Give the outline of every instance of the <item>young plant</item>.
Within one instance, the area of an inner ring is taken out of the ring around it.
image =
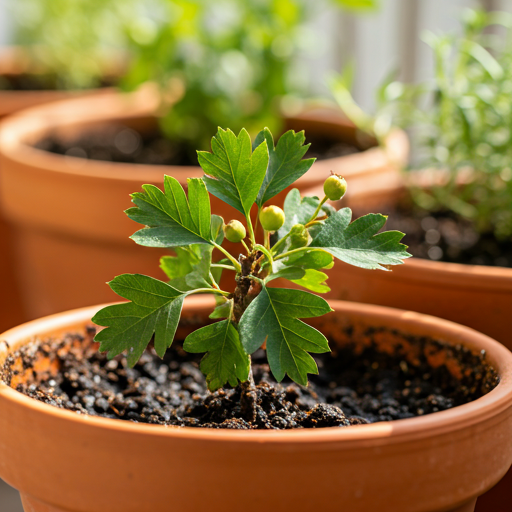
[[[163,256],[160,264],[170,281],[164,282],[144,275],[126,274],[116,277],[109,283],[112,290],[130,302],[108,306],[97,313],[93,319],[96,324],[108,327],[95,335],[101,349],[111,358],[126,351],[128,364],[134,366],[152,339],[157,354],[161,357],[172,344],[185,298],[198,293],[211,293],[217,297],[217,305],[210,317],[218,321],[192,332],[184,341],[183,350],[193,353],[205,353],[200,366],[212,391],[228,384],[235,386],[241,382],[249,397],[252,384],[251,354],[264,345],[271,371],[278,382],[286,376],[302,385],[307,385],[309,374],[319,373],[311,353],[329,352],[329,345],[323,334],[299,319],[318,317],[331,311],[329,304],[322,298],[299,288],[321,293],[329,291],[323,269],[331,268],[334,258],[362,268],[386,270],[410,256],[400,241],[404,234],[396,231],[379,232],[386,222],[386,216],[371,213],[352,222],[350,208],[336,209],[325,203],[329,199],[339,200],[346,190],[346,180],[336,175],[326,178],[324,198],[301,197],[298,189],[292,189],[286,197],[283,209],[266,203],[308,171],[315,159],[302,159],[310,145],[304,145],[305,133],[285,132],[276,145],[268,128],[261,131],[252,145],[248,132],[243,128],[237,137],[232,131],[220,129],[212,140],[212,152],[198,151],[199,162],[205,173],[204,178],[188,178],[188,198],[179,182],[171,176],[164,176],[164,191],[152,185],[143,185],[143,191],[131,195],[135,206],[125,211],[129,218],[143,225],[131,238],[142,246],[174,249],[176,256]],[[211,214],[209,192],[229,205],[245,217],[245,226],[236,219],[225,224],[221,217]],[[232,271],[236,285],[233,292],[220,289],[219,282],[222,271]],[[254,226],[250,213],[255,204],[263,231],[263,240],[258,240],[257,220]],[[232,254],[222,246],[224,237],[240,245],[239,253]],[[289,281],[296,286],[289,289],[269,286],[277,277]],[[216,262],[211,261],[214,248],[223,253],[225,258]]]

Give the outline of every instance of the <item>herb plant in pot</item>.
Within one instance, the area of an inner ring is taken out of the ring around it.
[[[206,176],[188,180],[188,197],[176,178],[166,176],[163,190],[148,184],[132,196],[134,206],[125,213],[143,226],[132,237],[141,246],[173,248],[177,256],[166,256],[161,262],[170,279],[168,283],[143,275],[118,275],[109,286],[128,302],[73,311],[28,323],[4,334],[0,355],[3,382],[0,386],[0,476],[20,490],[26,511],[132,512],[168,510],[170,502],[177,511],[204,508],[206,497],[210,510],[238,510],[242,501],[249,512],[259,510],[269,501],[282,510],[338,510],[340,501],[353,511],[416,512],[472,512],[478,495],[494,484],[511,465],[512,387],[512,356],[503,346],[475,331],[435,318],[380,307],[326,300],[305,290],[269,287],[279,277],[314,291],[326,291],[322,269],[331,265],[334,257],[368,269],[400,264],[408,256],[398,231],[378,232],[386,219],[373,213],[352,222],[350,209],[333,210],[325,201],[342,197],[347,185],[338,175],[326,179],[326,198],[301,197],[296,188],[288,194],[297,204],[291,217],[267,202],[293,182],[302,164],[280,173],[283,155],[275,151],[269,130],[261,131],[252,147],[248,132],[234,133],[220,129],[212,141],[212,152],[198,153]],[[223,220],[211,213],[209,192],[243,215],[245,222]],[[235,292],[223,291],[218,283],[220,270],[235,276]],[[265,234],[259,244],[249,211],[255,206]],[[238,258],[223,247],[224,237],[241,247]],[[260,491],[247,501],[246,479]],[[317,493],[308,488],[312,470],[318,478]],[[247,461],[239,475],[234,471],[240,460]],[[106,329],[97,332],[90,319]],[[211,263],[217,249],[222,259]],[[234,484],[226,486],[227,474]]]
[[[332,297],[409,309],[449,319],[470,326],[495,338],[512,349],[509,314],[512,304],[512,161],[509,121],[511,62],[509,17],[501,14],[467,10],[464,16],[463,36],[429,36],[428,41],[434,51],[436,75],[433,82],[410,87],[393,81],[381,89],[382,104],[375,119],[351,116],[361,127],[376,132],[383,119],[393,118],[397,124],[411,127],[417,161],[413,166],[424,170],[409,172],[400,185],[394,184],[380,197],[365,192],[353,194],[349,199],[354,210],[363,214],[375,207],[390,215],[392,226],[406,231],[408,244],[414,257],[393,274],[368,276],[338,264],[331,272],[341,283]],[[339,81],[335,89],[342,104],[352,103],[343,81]],[[490,38],[486,31],[496,25],[506,25],[506,35],[499,31]]]

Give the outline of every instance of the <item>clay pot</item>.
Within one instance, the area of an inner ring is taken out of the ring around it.
[[[0,279],[4,296],[10,299],[2,301],[0,312],[0,330],[4,330],[20,323],[26,319],[23,309],[21,295],[14,273],[15,263],[15,256],[12,251],[12,240],[11,229],[7,224],[2,212],[0,210],[0,237],[2,241],[2,249],[0,253]],[[0,90],[0,119],[26,108],[72,97],[96,94],[96,90],[78,91],[54,90]],[[36,64],[22,47],[3,47],[0,52],[0,77],[14,77],[27,73],[37,73],[42,71],[41,66]],[[120,65],[116,64],[114,74],[118,74]]]
[[[138,227],[122,213],[131,204],[129,195],[146,183],[162,186],[164,174],[172,175],[185,185],[187,177],[203,176],[200,167],[187,167],[127,164],[88,160],[49,153],[33,148],[32,144],[50,134],[71,138],[78,133],[115,123],[122,123],[142,131],[154,129],[156,122],[152,114],[155,110],[157,96],[147,92],[124,96],[107,92],[93,97],[63,101],[25,111],[4,121],[0,135],[0,185],[1,203],[4,213],[14,230],[13,246],[17,265],[16,270],[28,319],[67,309],[117,299],[104,283],[121,273],[139,273],[164,278],[157,264],[162,251],[138,247],[128,238]],[[296,185],[301,188],[307,188],[324,180],[330,169],[341,171],[355,183],[359,177],[368,177],[377,182],[382,172],[389,178],[398,176],[399,166],[405,162],[409,150],[404,132],[397,131],[389,138],[387,150],[373,148],[359,154],[318,162]],[[308,130],[321,126],[327,133],[342,126],[347,138],[355,137],[355,128],[337,114],[312,111],[289,121],[297,129],[302,126]],[[235,210],[212,196],[212,211],[228,219],[237,218]]]
[[[496,339],[512,350],[510,311],[512,311],[512,268],[447,263],[416,258],[410,258],[402,265],[392,267],[390,272],[373,272],[347,265],[338,261],[328,273],[330,282],[336,284],[327,296],[331,299],[339,299],[367,303],[412,310],[446,319],[471,327]],[[343,200],[339,206],[349,206],[358,212],[387,211],[407,192],[403,182],[399,185],[388,189],[386,193],[377,195],[371,191],[367,194],[359,191],[349,196],[347,201]],[[413,177],[415,183],[427,184],[437,176],[425,172]],[[319,190],[314,188],[307,192],[307,196],[313,194]]]
[[[512,323],[510,319],[512,308],[512,268],[468,265],[440,262],[410,257],[403,265],[393,267],[390,272],[364,270],[337,261],[333,268],[328,271],[332,291],[325,296],[330,299],[340,299],[412,310],[450,320],[471,327],[496,339],[512,351]],[[403,184],[390,188],[382,194],[358,192],[348,197],[347,204],[359,211],[384,211],[395,203],[406,191]],[[499,484],[479,500],[476,512],[506,512],[512,499],[512,469]],[[427,186],[436,176],[428,172],[413,178],[416,183],[420,182]],[[316,193],[314,188],[307,195]]]
[[[483,349],[501,378],[498,386],[486,395],[468,404],[422,417],[344,428],[292,431],[230,431],[152,426],[96,417],[87,417],[33,400],[0,383],[0,477],[20,491],[26,512],[161,512],[171,509],[178,512],[207,509],[213,511],[233,512],[242,508],[248,512],[258,512],[267,507],[277,510],[303,512],[316,509],[328,512],[344,509],[359,512],[473,512],[476,498],[499,480],[512,463],[512,355],[501,345],[484,335],[453,323],[414,313],[373,306],[332,301],[334,313],[311,322],[338,343],[346,343],[346,328],[353,328],[352,340],[363,344],[368,327],[385,328],[384,338],[402,340],[400,333],[431,337],[452,344],[462,344],[478,354]],[[98,306],[68,312],[34,321],[6,332],[0,337],[9,343],[10,350],[0,344],[0,365],[9,352],[36,338],[56,337],[66,332],[83,332]],[[183,317],[206,320],[212,306],[211,297],[195,297],[186,301]]]

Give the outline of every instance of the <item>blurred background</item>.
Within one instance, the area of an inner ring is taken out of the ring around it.
[[[251,76],[253,89],[258,90],[263,83],[289,103],[301,96],[332,98],[327,79],[334,72],[339,73],[351,63],[355,66],[351,93],[364,110],[371,112],[375,109],[375,89],[393,70],[397,79],[407,82],[420,82],[432,76],[433,60],[432,52],[420,37],[425,30],[440,33],[460,31],[461,10],[468,7],[512,12],[512,0],[339,0],[223,1],[215,2],[216,8],[203,12],[204,2],[188,0],[0,0],[0,47],[25,46],[30,49],[30,57],[52,71],[48,78],[53,88],[87,88],[119,81],[124,89],[132,89],[147,80],[169,81],[179,89],[181,78],[186,77],[190,90],[196,87],[192,102],[201,102],[204,95],[217,95],[227,101],[244,86],[243,79]],[[181,136],[202,140],[199,127],[191,121],[190,106],[183,101],[179,120],[175,116],[167,125],[168,132],[179,126]],[[22,508],[16,491],[0,480],[0,512],[21,512]],[[244,122],[261,123],[260,106],[274,99],[263,94],[255,101],[253,96],[244,95],[241,101],[248,108]],[[224,116],[227,123],[236,125],[237,119],[231,120],[220,99],[218,112],[200,122],[208,138],[212,135],[210,124],[223,123],[218,119]],[[260,54],[251,54],[255,38],[268,42]],[[197,26],[204,26],[204,35],[197,39]],[[269,84],[277,75],[282,82]],[[200,40],[195,46],[181,43]],[[168,69],[180,70],[171,76]],[[0,89],[9,87],[0,81]],[[168,57],[176,50],[175,58]]]

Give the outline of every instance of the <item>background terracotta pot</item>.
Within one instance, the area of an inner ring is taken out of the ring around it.
[[[274,509],[300,512],[317,508],[325,512],[339,511],[340,505],[353,512],[472,512],[477,496],[496,483],[512,463],[512,355],[502,346],[484,335],[449,322],[414,313],[373,306],[333,301],[331,305],[336,312],[312,323],[338,343],[346,341],[345,328],[353,328],[351,339],[362,341],[369,326],[440,339],[450,344],[462,344],[477,353],[483,349],[501,377],[498,386],[482,398],[468,404],[422,417],[346,428],[329,428],[305,431],[228,431],[187,428],[167,428],[80,415],[37,402],[0,383],[0,476],[21,492],[26,512],[167,512],[170,502],[176,512],[205,509],[227,512],[243,509],[249,512],[259,512],[270,503]],[[66,331],[82,332],[97,308],[93,307],[60,314],[18,327],[2,335],[13,350],[37,337],[58,336]],[[185,302],[184,317],[206,320],[212,306],[211,298],[195,297]],[[0,365],[8,353],[6,346],[0,346]],[[247,494],[247,481],[256,492]]]
[[[12,239],[11,230],[0,210],[0,238],[2,242],[2,249],[0,253],[0,281],[7,300],[3,300],[0,315],[0,330],[4,330],[23,321],[26,317],[23,312],[21,294],[14,274],[15,262],[15,256],[12,250]],[[95,90],[70,91],[62,90],[6,90],[0,89],[0,119],[24,109],[35,106],[72,97],[96,94]],[[41,72],[41,67],[36,64],[22,47],[3,47],[0,52],[0,78],[16,78],[24,74]],[[114,74],[118,74],[120,65],[116,65]]]
[[[161,251],[138,247],[128,238],[137,226],[122,213],[131,205],[129,194],[138,190],[144,182],[161,186],[164,174],[172,175],[185,185],[187,177],[202,176],[200,167],[190,167],[126,164],[82,159],[54,154],[33,148],[32,144],[49,135],[68,137],[114,123],[122,123],[142,131],[153,129],[156,122],[151,113],[155,111],[157,97],[149,88],[132,95],[123,95],[107,92],[87,98],[69,100],[31,109],[10,118],[3,123],[0,136],[1,169],[0,182],[1,206],[14,232],[13,246],[26,315],[32,318],[67,309],[116,299],[105,283],[119,273],[130,272],[164,277],[157,265]],[[399,167],[406,161],[408,148],[404,132],[397,131],[391,136],[386,150],[372,148],[362,153],[318,162],[296,185],[301,188],[307,188],[325,179],[331,169],[351,177],[351,183],[362,181],[376,182],[381,174],[398,177]],[[355,137],[355,130],[341,117],[330,112],[313,111],[288,121],[296,128],[305,128],[310,132],[320,126],[325,132],[342,131],[346,140]],[[229,219],[236,218],[236,211],[212,196],[212,211]]]
[[[412,258],[388,272],[363,270],[338,261],[328,273],[332,291],[326,296],[331,299],[340,299],[412,310],[450,320],[471,327],[496,339],[512,350],[512,272],[512,268],[456,264]],[[391,187],[382,193],[357,191],[349,195],[346,204],[359,211],[387,211],[406,191],[403,184]],[[476,512],[505,512],[512,501],[512,469],[499,484],[479,500]],[[429,172],[414,179],[427,185],[433,178]]]

